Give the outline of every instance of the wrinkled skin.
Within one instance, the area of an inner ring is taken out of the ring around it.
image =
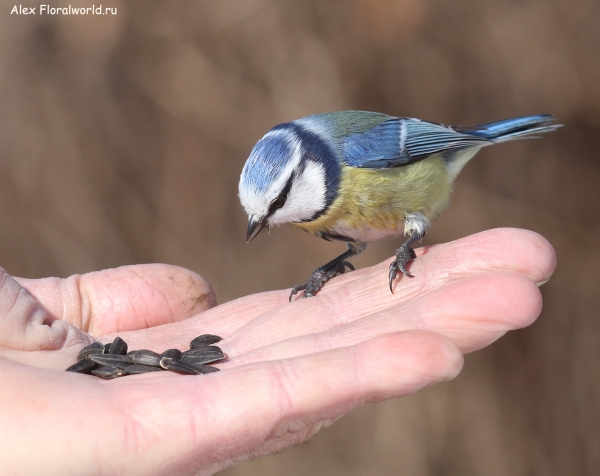
[[[0,428],[0,474],[85,474],[211,474],[238,461],[272,453],[309,438],[322,428],[360,405],[409,394],[427,385],[454,378],[462,368],[463,354],[487,346],[508,331],[530,325],[540,313],[542,302],[537,285],[547,280],[555,268],[555,254],[548,242],[536,233],[499,228],[449,243],[415,250],[418,257],[409,267],[415,278],[401,277],[390,294],[387,281],[389,261],[332,279],[316,297],[288,303],[289,290],[260,293],[217,306],[208,283],[191,271],[167,265],[131,266],[67,278],[31,280],[12,278],[3,271],[0,278]],[[192,338],[206,332],[226,337],[221,346],[230,359],[219,366],[223,371],[202,376],[186,376],[165,372],[133,376],[107,381],[61,370],[74,362],[77,351],[94,339],[109,343],[117,334],[126,340],[132,349],[145,348],[160,351],[173,347],[184,348]]]

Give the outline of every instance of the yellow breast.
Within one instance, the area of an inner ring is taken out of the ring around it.
[[[434,155],[408,166],[379,170],[343,166],[340,188],[337,197],[327,211],[314,221],[294,224],[299,227],[312,233],[351,229],[363,230],[363,234],[381,235],[382,238],[401,234],[402,225],[407,212],[421,212],[430,220],[436,217],[448,203],[452,185],[452,179],[448,174],[445,162],[440,156]],[[364,240],[356,241],[373,241],[366,235]]]

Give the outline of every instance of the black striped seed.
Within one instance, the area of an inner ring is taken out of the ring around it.
[[[90,360],[86,359],[82,359],[77,362],[66,369],[67,371],[85,374],[89,374],[99,366],[96,363]]]
[[[195,367],[199,369],[202,374],[206,374],[220,371],[220,369],[219,368],[207,365],[194,365]]]
[[[184,354],[181,359],[183,361],[195,365],[201,365],[210,363],[215,362],[222,359],[222,356],[208,355],[194,355]]]
[[[184,352],[184,356],[190,356],[201,357],[207,359],[204,363],[212,362],[223,359],[225,356],[223,352],[219,347],[215,346],[208,346],[204,347],[200,347]]]
[[[115,366],[121,368],[123,368],[131,364],[127,360],[126,356],[121,355],[104,354],[106,355],[91,355],[88,359],[102,366]]]
[[[142,365],[158,367],[160,366],[161,355],[155,352],[146,349],[143,349],[130,352],[126,355],[126,361],[132,364],[137,365]]]
[[[123,369],[124,374],[129,375],[145,373],[152,372],[161,371],[165,370],[159,366],[139,365],[129,365]]]
[[[119,377],[124,375],[124,370],[115,366],[106,366],[92,371],[92,374],[104,379],[111,379]]]
[[[103,354],[105,346],[100,342],[94,342],[83,348],[77,355],[77,360],[81,360],[86,358],[91,355]]]
[[[117,336],[112,343],[109,352],[105,352],[114,355],[123,355],[127,354],[128,347],[124,340]]]
[[[161,365],[164,369],[169,370],[176,372],[181,373],[192,375],[197,375],[203,372],[197,367],[191,364],[182,361],[166,357],[161,359]]]
[[[161,357],[174,358],[172,359],[179,360],[182,356],[182,352],[178,349],[168,349],[161,354]]]
[[[194,349],[198,347],[202,347],[211,345],[221,341],[223,339],[218,336],[209,334],[205,334],[197,337],[192,340],[189,345],[189,349]]]
[[[111,343],[105,344],[95,342],[82,349],[77,356],[78,361],[67,369],[68,371],[94,375],[104,379],[111,379],[126,375],[167,370],[190,375],[205,374],[219,371],[221,369],[206,364],[223,359],[225,355],[219,347],[211,345],[222,340],[218,335],[204,334],[190,341],[190,350],[183,352],[177,349],[169,349],[160,354],[156,352],[144,349],[127,352],[128,348],[127,344],[121,337],[116,337]]]

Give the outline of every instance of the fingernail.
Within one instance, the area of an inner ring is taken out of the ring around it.
[[[548,282],[550,278],[546,278],[546,279],[541,280],[537,282],[536,283],[537,287],[541,287],[544,284]]]

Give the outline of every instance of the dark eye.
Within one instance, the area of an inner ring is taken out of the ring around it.
[[[273,201],[270,207],[270,209],[274,211],[279,209],[283,207],[287,198],[283,195],[280,195],[278,198]]]
[[[288,180],[285,186],[279,195],[271,204],[269,208],[268,214],[269,216],[279,209],[281,209],[285,204],[292,185],[293,180],[295,175],[293,173]]]

